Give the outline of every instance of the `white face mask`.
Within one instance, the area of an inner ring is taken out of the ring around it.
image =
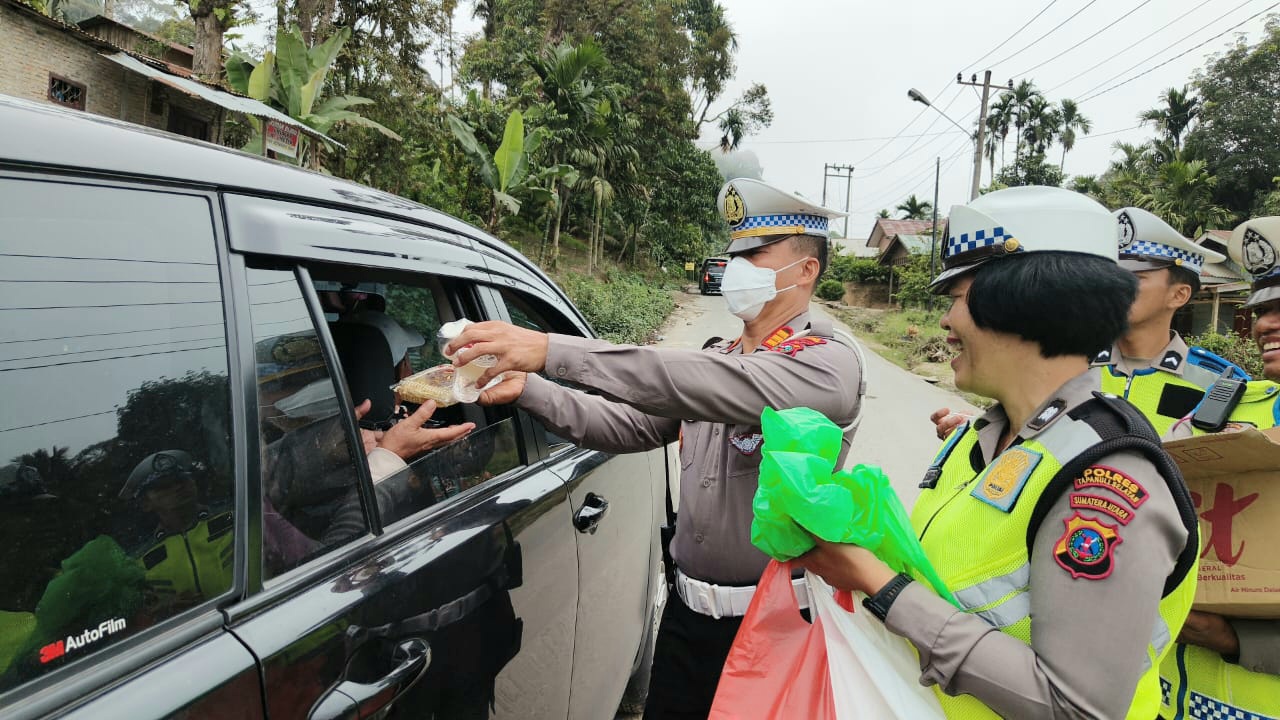
[[[731,259],[727,265],[721,283],[721,290],[730,312],[744,321],[749,322],[756,318],[767,303],[775,298],[778,293],[795,288],[796,284],[780,289],[776,288],[776,279],[777,273],[803,262],[803,258],[777,270],[755,266],[746,257],[739,256]]]

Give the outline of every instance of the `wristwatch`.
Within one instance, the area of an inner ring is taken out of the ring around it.
[[[876,593],[863,599],[862,606],[869,611],[883,623],[893,603],[904,588],[913,581],[911,577],[904,573],[899,573]]]

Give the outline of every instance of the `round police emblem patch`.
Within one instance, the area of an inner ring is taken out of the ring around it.
[[[741,224],[745,219],[746,215],[745,204],[740,194],[735,187],[731,185],[726,194],[724,202],[724,215],[727,222],[731,227],[735,227]]]
[[[1127,212],[1121,212],[1118,217],[1119,229],[1119,248],[1125,248],[1132,244],[1136,233],[1132,220]]]
[[[1265,275],[1275,268],[1277,259],[1276,249],[1268,240],[1259,233],[1251,228],[1247,228],[1245,232],[1242,247],[1243,263],[1246,269],[1251,275],[1258,276]]]
[[[1092,528],[1081,528],[1072,533],[1069,543],[1069,551],[1072,558],[1077,562],[1084,564],[1093,564],[1098,562],[1103,556],[1105,552],[1105,540],[1099,532]]]

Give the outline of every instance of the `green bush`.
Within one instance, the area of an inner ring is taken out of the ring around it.
[[[1257,380],[1263,378],[1263,365],[1260,354],[1255,343],[1234,333],[1223,335],[1210,331],[1200,335],[1185,337],[1187,345],[1198,346],[1216,354],[1238,365]]]
[[[654,330],[661,326],[674,307],[674,301],[669,292],[634,273],[611,272],[607,281],[574,273],[565,274],[560,284],[600,336],[614,343],[643,344]]]
[[[844,297],[845,289],[843,285],[840,281],[832,279],[827,279],[820,282],[817,288],[816,293],[821,299],[829,301],[839,301]]]
[[[913,255],[906,264],[894,266],[894,271],[896,278],[894,297],[902,307],[920,307],[926,305],[930,297],[928,286],[932,279],[928,255]]]
[[[828,273],[830,278],[843,282],[887,282],[889,278],[890,268],[871,258],[859,258],[851,256],[837,255],[831,261]]]

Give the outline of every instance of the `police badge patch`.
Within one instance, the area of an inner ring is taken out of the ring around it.
[[[755,454],[759,449],[763,442],[763,435],[760,433],[751,433],[732,436],[729,439],[730,444],[742,454],[748,456]]]
[[[1011,511],[1031,474],[1042,459],[1041,453],[1017,445],[1006,450],[979,477],[971,495],[977,499],[1007,513]]]
[[[1054,546],[1054,556],[1057,563],[1075,578],[1097,580],[1107,578],[1114,569],[1113,555],[1115,549],[1122,541],[1117,532],[1118,526],[1105,524],[1096,519],[1082,516],[1077,511],[1072,517],[1064,520],[1066,530]]]

